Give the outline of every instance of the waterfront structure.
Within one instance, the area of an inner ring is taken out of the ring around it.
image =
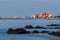
[[[32,14],[32,17],[35,18],[51,18],[53,15],[50,13],[40,13],[38,14]]]

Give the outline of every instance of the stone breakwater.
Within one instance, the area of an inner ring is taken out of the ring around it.
[[[33,30],[33,32],[31,32],[24,29],[26,28],[17,28],[15,29],[9,28],[7,32],[7,34],[25,34],[36,33],[49,33],[49,31],[44,30],[40,32],[37,30]]]
[[[36,33],[46,33],[50,35],[59,36],[60,36],[60,31],[53,32],[55,31],[51,32],[47,30],[48,31],[44,30],[43,30],[40,32],[37,30],[33,30],[33,32],[31,32],[25,29],[27,28],[28,29],[33,29],[33,28],[37,29],[35,28],[39,29],[44,29],[44,27],[40,26],[33,27],[32,25],[26,25],[25,28],[18,28],[14,29],[10,28],[8,29],[7,34],[27,34]]]

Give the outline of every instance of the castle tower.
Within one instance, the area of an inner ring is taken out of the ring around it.
[[[41,18],[43,16],[42,11],[41,11],[38,16],[39,17]]]

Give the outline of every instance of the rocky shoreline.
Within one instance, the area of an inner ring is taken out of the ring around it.
[[[31,32],[25,29],[35,29],[33,28],[38,29],[47,29],[41,26],[38,26],[34,27],[31,25],[26,25],[25,28],[18,28],[14,29],[10,28],[8,29],[7,34],[26,34],[37,33],[46,33],[50,35],[59,36],[60,36],[60,31],[53,32],[55,31],[52,32],[44,30],[40,32],[37,30],[33,30],[33,32]],[[55,27],[55,29],[56,29],[56,28]],[[57,27],[57,29],[58,29],[58,28]]]
[[[51,24],[51,25],[46,25],[46,26],[55,26],[55,27],[49,27],[50,28],[44,27],[44,26],[36,26],[36,27],[33,27],[32,25],[27,25],[25,26],[26,29],[60,29],[60,25],[59,24]],[[57,27],[56,26],[57,26]]]

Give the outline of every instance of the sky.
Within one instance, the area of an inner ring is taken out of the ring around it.
[[[23,16],[31,16],[34,12],[36,14],[42,12],[40,11],[44,12],[48,12],[53,14],[54,15],[60,15],[60,0],[0,0],[0,17],[3,16],[3,17],[16,16],[18,17]]]

